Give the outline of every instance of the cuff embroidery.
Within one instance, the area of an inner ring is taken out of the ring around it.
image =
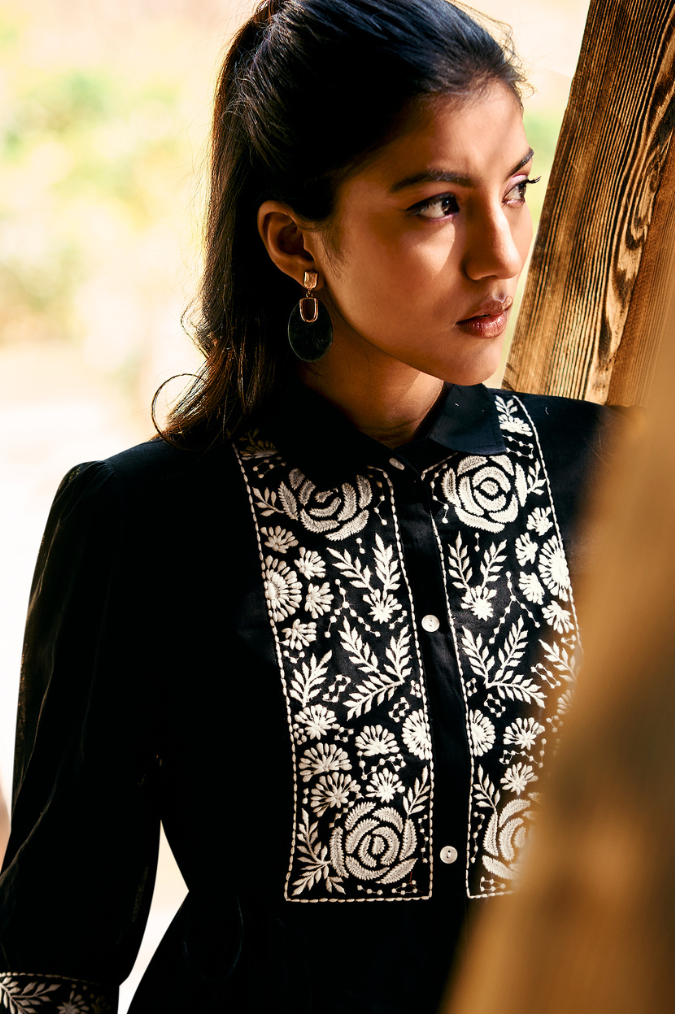
[[[55,976],[18,973],[0,974],[0,1012],[11,1014],[115,1014],[117,1007],[117,990],[111,990],[97,984]]]

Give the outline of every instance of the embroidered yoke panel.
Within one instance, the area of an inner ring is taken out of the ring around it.
[[[518,872],[519,859],[533,811],[541,769],[569,704],[579,637],[567,562],[545,464],[533,422],[519,398],[495,398],[507,453],[491,456],[456,455],[428,475],[440,508],[433,520],[444,565],[448,609],[466,705],[466,722],[471,755],[471,778],[466,883],[470,898],[507,893]]]
[[[256,526],[264,589],[286,702],[294,769],[294,826],[284,897],[291,901],[405,900],[432,896],[432,812],[434,776],[426,685],[391,480],[383,468],[369,468],[338,487],[323,490],[255,435],[239,443],[238,454]],[[578,637],[569,574],[544,461],[533,422],[517,397],[495,399],[507,452],[488,456],[454,453],[421,477],[433,494],[432,524],[443,567],[448,616],[465,704],[471,771],[469,802],[466,888],[469,898],[509,892],[530,822],[541,769],[568,703]]]
[[[431,819],[433,772],[427,698],[409,588],[405,571],[390,480],[384,471],[372,470],[337,489],[321,490],[274,452],[254,444],[240,450],[240,460],[249,491],[258,536],[265,594],[281,672],[293,752],[295,813],[293,841],[285,891],[288,901],[398,900],[430,897],[432,882]]]

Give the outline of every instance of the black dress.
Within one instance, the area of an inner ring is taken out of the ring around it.
[[[573,530],[592,467],[605,455],[608,411],[586,402],[450,386],[421,438],[393,452],[360,433],[318,397],[295,384],[264,432],[205,451],[150,442],[69,472],[57,493],[39,556],[28,617],[19,711],[13,828],[0,885],[0,1009],[17,1014],[87,1014],[116,1011],[117,989],[134,964],[151,900],[161,819],[189,892],[131,1003],[134,1014],[245,1012],[431,1014],[437,1004],[470,906],[511,889],[541,776],[570,697],[578,635],[570,578],[584,558]]]

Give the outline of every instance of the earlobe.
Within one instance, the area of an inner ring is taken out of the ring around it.
[[[312,254],[307,250],[305,243],[305,230],[299,218],[288,206],[276,201],[266,201],[259,207],[257,220],[259,234],[273,263],[283,272],[301,284],[306,271],[317,270]]]

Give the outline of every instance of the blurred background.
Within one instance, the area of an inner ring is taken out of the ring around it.
[[[63,474],[77,462],[105,457],[153,435],[148,406],[159,383],[173,375],[194,370],[199,361],[181,326],[181,315],[198,284],[206,143],[218,58],[232,33],[253,10],[253,2],[205,0],[0,0],[0,786],[9,800],[14,728],[23,625],[32,571],[52,496]],[[535,92],[525,101],[525,124],[542,183],[527,195],[536,225],[581,41],[588,4],[583,0],[483,0],[478,9],[511,25]],[[164,842],[150,922],[134,973],[123,988],[119,1014],[125,1012],[138,979],[186,890]]]

